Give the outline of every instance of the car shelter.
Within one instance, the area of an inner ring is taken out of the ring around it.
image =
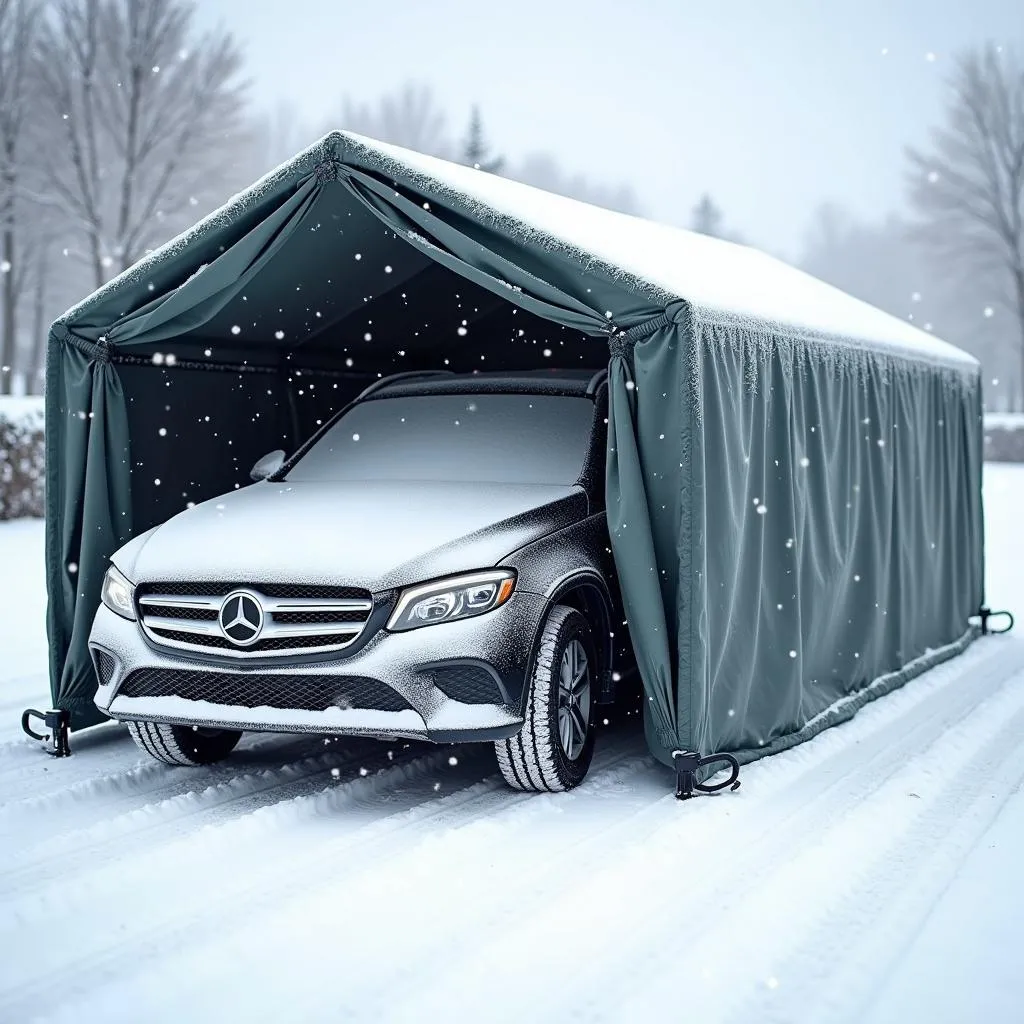
[[[607,516],[630,631],[647,698],[644,728],[653,754],[668,765],[674,751],[733,752],[741,762],[785,748],[851,716],[861,705],[965,648],[983,627],[970,621],[983,606],[982,407],[979,365],[964,352],[753,249],[600,209],[483,172],[344,133],[332,133],[94,293],[55,322],[49,337],[46,389],[46,550],[52,697],[77,729],[99,721],[87,639],[109,555],[127,540],[194,503],[246,484],[254,460],[276,447],[290,451],[374,379],[406,369],[472,370],[610,366]]]

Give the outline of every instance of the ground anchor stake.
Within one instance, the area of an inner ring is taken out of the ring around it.
[[[41,741],[47,753],[57,757],[70,756],[69,733],[70,716],[66,710],[51,710],[44,713],[34,709],[26,709],[22,715],[21,723],[24,732],[33,739]],[[32,718],[38,719],[49,732],[40,734],[34,731],[29,724]]]
[[[1013,628],[1015,621],[1013,614],[1007,610],[998,610],[994,611],[983,605],[979,610],[978,614],[980,618],[982,634],[987,635],[1001,634],[1009,632]],[[990,628],[989,621],[994,618],[1006,618],[1009,622],[1002,628]]]
[[[673,752],[673,762],[676,768],[676,798],[680,800],[690,799],[698,793],[715,793],[728,788],[734,791],[740,787],[739,774],[739,763],[735,757],[726,753],[713,754],[702,758],[697,752],[677,750]],[[728,779],[714,785],[697,783],[697,772],[701,768],[721,761],[731,769]]]

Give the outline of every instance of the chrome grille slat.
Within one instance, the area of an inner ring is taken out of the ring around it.
[[[153,595],[144,595],[139,599],[140,605],[148,605],[156,607],[168,607],[200,609],[217,611],[223,598],[215,597],[205,598],[178,596],[163,594],[155,594]]]
[[[311,596],[302,596],[302,585],[265,585],[279,594],[286,590],[287,596],[266,595],[258,583],[234,588],[247,590],[258,597],[264,613],[263,628],[255,642],[247,646],[237,645],[223,634],[219,622],[219,612],[224,599],[223,584],[210,583],[208,593],[203,593],[203,584],[183,583],[184,594],[174,594],[172,584],[140,585],[138,601],[140,622],[150,641],[164,647],[241,659],[280,657],[292,654],[326,653],[343,649],[356,641],[363,631],[373,609],[372,596],[357,597],[357,588],[338,588],[339,597],[325,596],[327,588],[310,586]],[[306,614],[312,621],[303,620]],[[279,613],[283,621],[275,619]]]
[[[173,630],[203,636],[223,635],[216,620],[199,620],[159,615],[145,615],[143,624],[152,629],[158,629]]]

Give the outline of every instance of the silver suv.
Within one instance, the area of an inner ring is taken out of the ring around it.
[[[126,721],[137,743],[153,757],[173,765],[207,764],[226,757],[246,730],[417,738],[441,743],[493,741],[501,771],[511,787],[552,792],[580,784],[592,759],[596,704],[612,699],[614,624],[622,620],[611,563],[604,503],[607,392],[604,372],[547,371],[521,374],[403,374],[374,383],[290,458],[272,452],[253,467],[255,484],[202,503],[135,538],[113,555],[89,641],[100,684],[95,703],[111,718]]]

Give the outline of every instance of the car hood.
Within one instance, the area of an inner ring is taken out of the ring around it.
[[[112,558],[115,564],[134,583],[165,581],[295,582],[354,585],[377,591],[443,575],[495,565],[513,551],[588,515],[586,494],[577,486],[443,482],[261,482],[198,505],[131,541]]]

